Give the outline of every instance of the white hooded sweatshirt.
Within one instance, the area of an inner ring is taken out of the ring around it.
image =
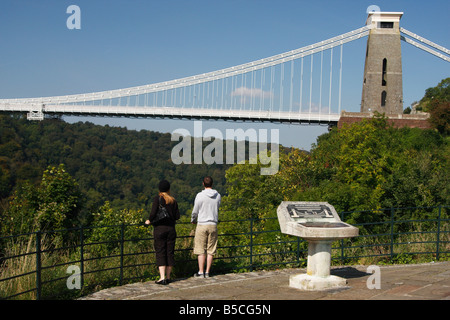
[[[207,188],[202,191],[198,193],[195,199],[194,206],[191,217],[191,222],[197,222],[198,225],[217,225],[218,221],[218,215],[221,199],[220,195],[215,189]]]

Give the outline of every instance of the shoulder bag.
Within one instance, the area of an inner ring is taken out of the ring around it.
[[[159,198],[159,206],[157,212],[153,221],[152,220],[152,224],[153,224],[167,218],[169,218],[169,214],[167,208],[161,205],[161,198]]]

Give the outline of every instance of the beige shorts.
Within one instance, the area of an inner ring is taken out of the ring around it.
[[[216,225],[197,225],[195,234],[194,243],[194,254],[198,255],[205,254],[205,252],[210,255],[215,255],[217,247],[217,242],[218,238],[217,227]]]

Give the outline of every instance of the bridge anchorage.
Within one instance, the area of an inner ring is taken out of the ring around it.
[[[202,120],[213,119],[240,121],[322,124],[335,125],[345,119],[370,116],[375,111],[386,114],[391,118],[403,118],[408,116],[402,114],[403,94],[400,40],[419,48],[450,63],[450,51],[399,26],[402,12],[369,12],[365,26],[329,39],[291,51],[243,64],[207,73],[153,84],[106,91],[70,95],[17,99],[0,99],[0,112],[26,112],[29,120],[43,120],[46,114],[73,115],[198,119]],[[361,105],[360,113],[349,113],[341,110],[342,98],[343,45],[365,37],[368,36]]]

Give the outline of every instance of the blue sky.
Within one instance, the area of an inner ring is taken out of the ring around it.
[[[233,66],[305,46],[364,26],[367,15],[365,10],[371,5],[377,5],[384,11],[404,11],[400,26],[450,49],[449,23],[450,4],[449,0],[411,1],[356,1],[247,0],[223,0],[219,1],[191,0],[168,0],[164,1],[124,0],[117,1],[95,0],[1,0],[0,5],[0,38],[2,42],[0,54],[0,98],[37,97],[80,93],[114,89],[165,81]],[[402,42],[404,94],[404,107],[421,98],[428,87],[435,86],[441,79],[450,76],[450,64],[418,49]],[[358,112],[361,96],[366,38],[344,45],[343,90],[343,109]],[[319,134],[326,132],[326,127],[245,123],[208,122],[202,127],[233,128],[279,128],[280,142],[287,146],[293,145],[308,150]],[[179,127],[193,131],[193,125],[190,121],[114,118],[89,118],[65,117],[66,121],[88,120],[95,123],[125,126],[130,129],[145,129],[163,132],[171,132]],[[74,4],[81,8],[81,30],[70,30],[66,27],[67,7]]]

